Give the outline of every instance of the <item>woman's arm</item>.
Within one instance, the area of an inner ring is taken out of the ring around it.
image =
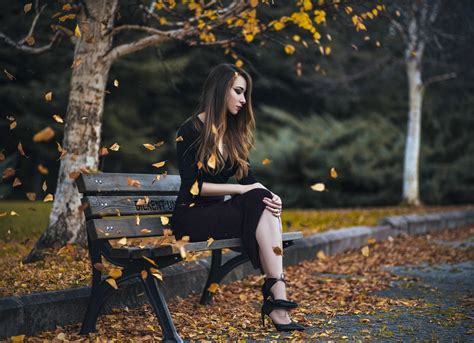
[[[227,195],[242,194],[246,192],[246,186],[238,184],[221,184],[217,183],[203,182],[200,195],[203,196],[218,196]]]

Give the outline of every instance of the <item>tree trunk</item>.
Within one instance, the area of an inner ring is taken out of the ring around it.
[[[408,125],[406,140],[404,160],[403,183],[403,203],[408,205],[415,206],[421,205],[419,189],[419,164],[421,133],[421,127],[423,92],[423,86],[421,69],[421,65],[424,47],[422,35],[419,31],[419,26],[415,17],[411,19],[408,31],[408,44],[405,53],[406,70],[408,82],[409,100]]]
[[[111,0],[103,1],[89,0],[83,2],[84,6],[78,16],[78,22],[81,32],[81,36],[76,43],[71,80],[71,87],[65,122],[64,135],[62,148],[68,152],[61,161],[53,206],[50,216],[48,226],[24,262],[30,262],[40,259],[44,248],[63,245],[67,243],[85,243],[84,215],[80,209],[80,196],[74,183],[74,179],[69,176],[71,172],[76,172],[85,167],[92,169],[97,169],[98,163],[98,157],[101,135],[102,118],[106,85],[111,63],[101,57],[112,47],[112,37],[105,34],[107,28],[112,26],[116,12],[118,0]]]

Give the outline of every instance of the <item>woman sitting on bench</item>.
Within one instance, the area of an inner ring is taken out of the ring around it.
[[[274,247],[279,247],[283,252],[282,241],[282,229],[280,215],[282,208],[282,203],[280,198],[256,181],[252,173],[248,156],[254,142],[255,121],[252,106],[251,94],[252,90],[252,79],[246,71],[231,64],[219,64],[210,73],[204,85],[198,108],[180,127],[177,134],[177,151],[181,184],[171,222],[171,227],[177,240],[186,235],[190,237],[190,241],[205,241],[211,238],[216,239],[241,238],[246,252],[254,268],[259,268],[266,277],[262,289],[264,301],[261,310],[262,324],[265,325],[265,315],[269,315],[278,331],[306,330],[305,328],[289,318],[287,311],[297,307],[297,303],[287,300],[283,268],[282,257]],[[227,184],[228,179],[235,175],[238,184]],[[224,195],[234,195],[230,200],[224,201]]]

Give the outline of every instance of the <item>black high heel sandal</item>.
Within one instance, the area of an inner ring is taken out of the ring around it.
[[[262,286],[262,292],[264,301],[268,299],[272,302],[274,307],[278,308],[287,309],[293,309],[299,306],[296,302],[281,299],[275,299],[273,294],[271,291],[272,286],[277,282],[280,281],[284,282],[286,286],[286,282],[283,272],[279,278],[265,278],[265,282]]]
[[[278,309],[280,307],[276,307],[273,301],[266,299],[263,303],[261,310],[262,326],[265,327],[265,315],[268,315],[270,318],[277,331],[285,331],[285,332],[297,330],[302,331],[306,329],[305,327],[291,320],[291,322],[287,324],[281,324],[275,323],[271,317],[269,315],[274,309]]]

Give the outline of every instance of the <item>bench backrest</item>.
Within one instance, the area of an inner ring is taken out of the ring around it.
[[[163,224],[159,215],[169,215],[173,211],[180,185],[180,175],[137,174],[115,173],[100,173],[88,174],[82,173],[76,180],[79,192],[83,194],[82,201],[89,235],[91,240],[104,239],[110,239],[126,237],[147,237],[163,235],[163,228],[170,228]]]

